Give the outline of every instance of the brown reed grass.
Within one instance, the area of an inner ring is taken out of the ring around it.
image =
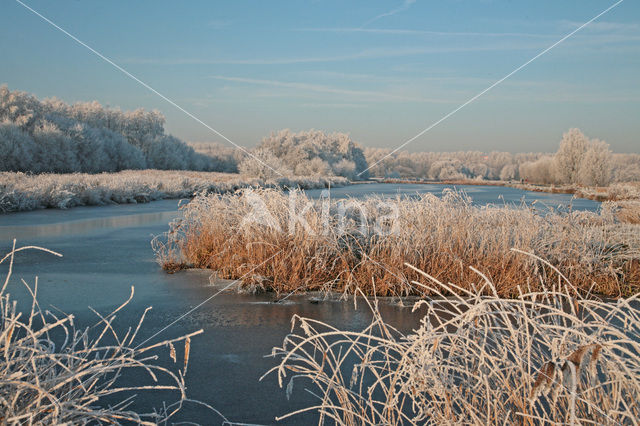
[[[426,283],[419,283],[442,297],[418,301],[413,309],[425,313],[414,332],[404,335],[385,323],[378,310],[378,300],[368,302],[373,314],[371,324],[362,331],[344,331],[313,319],[295,316],[292,321],[292,332],[272,354],[279,363],[265,375],[276,374],[281,388],[286,386],[287,395],[303,387],[318,397],[318,403],[284,415],[279,420],[305,412],[319,414],[319,422],[343,425],[415,424],[426,425],[455,424],[492,425],[583,424],[637,424],[640,411],[640,298],[636,295],[613,302],[581,297],[572,290],[573,285],[561,274],[549,278],[538,292],[524,286],[514,299],[500,298],[496,285],[474,268],[482,283],[446,284],[415,268]],[[550,265],[534,258],[535,262]]]
[[[404,264],[409,263],[421,270],[433,271],[434,277],[444,282],[461,282],[471,285],[478,277],[463,265],[475,264],[490,277],[500,296],[513,297],[518,295],[518,285],[540,290],[540,277],[548,273],[547,268],[511,251],[512,246],[544,257],[554,266],[562,269],[581,293],[590,291],[613,296],[627,295],[640,289],[640,234],[638,226],[619,223],[613,207],[606,204],[599,213],[538,211],[529,207],[475,207],[464,193],[446,190],[442,199],[428,193],[415,198],[404,197],[388,200],[376,198],[367,199],[358,204],[368,216],[363,221],[354,200],[346,200],[346,216],[343,221],[339,214],[341,201],[331,200],[329,209],[324,209],[319,201],[309,208],[310,200],[302,193],[296,193],[293,203],[286,193],[274,190],[257,190],[233,194],[198,196],[183,208],[183,217],[172,224],[166,240],[155,239],[154,244],[161,265],[171,271],[184,267],[210,268],[217,271],[220,278],[236,279],[253,270],[244,285],[257,285],[278,292],[290,292],[306,290],[333,291],[351,294],[358,288],[368,295],[399,296],[429,294],[425,288],[412,284],[420,275]],[[308,226],[297,223],[289,230],[291,206],[295,207],[296,215],[302,212]],[[397,212],[397,219],[388,218],[392,211]]]
[[[617,217],[621,222],[631,224],[640,224],[640,200],[635,200],[633,201],[623,201],[616,203],[617,210]]]

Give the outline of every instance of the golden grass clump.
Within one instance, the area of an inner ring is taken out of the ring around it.
[[[0,424],[119,424],[125,422],[150,425],[165,424],[185,405],[192,402],[216,410],[186,397],[184,377],[187,367],[190,338],[202,332],[202,330],[177,338],[158,342],[136,341],[148,308],[137,325],[123,333],[116,332],[113,323],[117,313],[127,305],[131,298],[108,315],[96,314],[99,320],[94,326],[81,329],[75,328],[73,315],[55,314],[41,308],[37,299],[37,283],[32,287],[22,280],[32,297],[31,309],[21,310],[6,290],[9,284],[15,255],[25,249],[45,250],[53,254],[59,254],[37,247],[16,248],[14,243],[13,251],[0,260],[0,265],[9,259],[9,271],[0,292]],[[141,414],[130,408],[136,393],[160,391],[174,393],[177,401],[151,413]],[[158,361],[157,351],[167,346],[171,349],[171,357],[176,360],[174,343],[185,341],[184,370],[168,368]],[[139,375],[133,385],[123,382],[123,378],[133,372]],[[108,404],[103,401],[108,398]]]
[[[590,291],[615,296],[626,295],[640,289],[640,232],[639,226],[619,223],[612,206],[605,204],[600,213],[539,211],[531,207],[475,207],[464,193],[446,190],[442,198],[429,194],[391,199],[371,198],[364,200],[310,200],[301,192],[287,193],[275,190],[246,190],[234,194],[198,196],[182,209],[183,217],[172,223],[166,241],[154,240],[159,262],[169,271],[191,266],[216,270],[220,278],[237,279],[249,273],[244,285],[284,292],[312,290],[354,293],[358,287],[367,295],[399,296],[428,294],[427,290],[411,283],[420,275],[404,264],[409,263],[421,270],[430,270],[441,281],[471,283],[478,278],[463,265],[476,265],[490,277],[500,296],[518,296],[517,285],[540,289],[539,276],[549,269],[511,251],[513,247],[541,256],[563,270],[580,291]]]
[[[283,415],[280,419],[306,412],[314,412],[320,416],[320,423],[379,425],[384,424],[471,424],[478,425],[597,424],[601,425],[637,424],[640,414],[640,301],[637,295],[611,302],[578,296],[564,275],[559,281],[550,278],[547,286],[536,292],[526,287],[513,299],[501,298],[495,285],[476,270],[483,283],[466,286],[443,283],[433,277],[415,269],[428,284],[416,283],[443,297],[416,302],[413,309],[425,314],[414,332],[403,334],[384,322],[377,308],[377,301],[369,302],[373,315],[371,324],[362,331],[340,330],[314,319],[293,317],[291,334],[272,353],[279,363],[266,374],[276,374],[281,387],[286,387],[288,396],[296,389],[306,388],[319,399],[317,404]]]
[[[640,224],[640,200],[635,200],[631,201],[621,201],[616,203],[617,211],[617,216],[620,221],[624,223],[635,224]]]

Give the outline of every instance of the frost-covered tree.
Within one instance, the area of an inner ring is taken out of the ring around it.
[[[294,172],[296,175],[303,176],[326,176],[333,175],[333,171],[331,167],[328,162],[318,157],[300,163],[295,167]],[[350,171],[346,172],[353,174],[353,170],[355,170],[355,164],[346,160],[340,160],[347,162],[352,166]]]
[[[578,174],[578,180],[580,184],[590,186],[605,186],[609,184],[612,175],[611,152],[607,143],[599,140],[591,140],[583,157]]]
[[[578,183],[580,169],[582,166],[584,156],[588,148],[589,142],[585,135],[578,128],[571,128],[568,132],[564,133],[558,150],[554,157],[555,167],[555,175],[560,183]]]
[[[67,104],[55,98],[40,101],[34,96],[24,92],[10,91],[4,84],[0,89],[0,122],[2,126],[0,147],[5,147],[7,153],[0,163],[0,170],[40,172],[74,172],[79,171],[92,173],[151,167],[169,169],[215,170],[218,163],[207,156],[199,154],[182,141],[164,133],[164,117],[157,111],[148,112],[142,109],[126,112],[101,106],[98,102]]]
[[[344,158],[335,163],[332,166],[333,172],[335,175],[347,177],[348,179],[355,180],[359,180],[360,178],[357,174],[360,169],[358,167],[354,161]]]
[[[518,167],[516,164],[508,164],[503,167],[502,168],[500,172],[499,179],[503,181],[508,181],[512,180],[517,179],[519,178]]]
[[[447,176],[443,179],[463,179],[468,178],[499,179],[503,168],[510,166],[509,170],[515,171],[520,163],[536,160],[541,154],[513,154],[506,152],[492,152],[488,154],[477,151],[455,152],[422,152],[412,153],[405,151],[395,152],[389,156],[390,150],[378,148],[366,148],[365,153],[367,161],[372,167],[370,171],[373,176],[380,177],[398,177],[424,179],[440,179],[440,175]]]
[[[556,182],[555,167],[556,165],[554,157],[549,155],[542,157],[535,161],[522,163],[519,167],[519,174],[521,178],[529,182],[534,183],[551,184]]]
[[[288,176],[292,174],[292,171],[281,161],[282,160],[269,151],[260,149],[254,151],[251,156],[247,156],[238,166],[239,172],[245,176],[256,177],[264,180],[268,179],[277,178],[281,176]]]
[[[459,179],[463,179],[468,176],[463,174],[460,170],[462,169],[462,162],[456,159],[444,159],[442,160],[438,160],[433,163],[429,171],[429,177],[432,179],[442,180]]]
[[[613,181],[620,182],[631,182],[633,181],[640,182],[640,154],[621,154],[612,154],[612,161]]]
[[[147,161],[145,155],[140,148],[131,145],[124,136],[107,128],[92,128],[94,133],[94,137],[102,141],[102,146],[105,156],[111,160],[109,165],[111,168],[107,171],[115,171],[125,169],[143,169],[147,168]]]
[[[307,170],[316,170],[321,163],[314,159],[318,159],[329,165],[328,174],[341,175],[347,173],[351,179],[357,178],[359,173],[364,172],[367,168],[367,162],[361,147],[354,142],[346,133],[327,133],[317,130],[311,130],[294,133],[287,129],[272,133],[270,136],[264,138],[256,150],[267,151],[281,160],[282,164],[297,174]],[[358,178],[366,178],[369,174],[365,172]],[[304,165],[315,160],[315,165]],[[353,170],[350,163],[354,165]]]
[[[27,170],[36,172],[43,171],[65,173],[77,171],[81,171],[76,143],[69,134],[62,131],[54,124],[43,120],[32,130],[32,137],[37,147],[32,156],[32,166]]]
[[[0,171],[4,170],[27,171],[34,164],[34,154],[37,150],[36,144],[29,134],[22,130],[19,125],[8,121],[2,121],[0,124]]]

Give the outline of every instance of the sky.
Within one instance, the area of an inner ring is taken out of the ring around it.
[[[471,0],[326,1],[322,0],[275,1],[66,1],[20,0],[238,145],[252,147],[272,131],[287,128],[298,131],[310,128],[348,133],[363,146],[395,148],[426,129],[612,5],[616,0],[511,1]],[[577,126],[589,137],[606,140],[615,152],[640,152],[640,1],[626,0],[405,146],[410,151],[498,150],[516,152],[555,151],[564,131]],[[54,96],[68,102],[96,100],[111,107],[157,109],[165,115],[167,131],[187,141],[230,143],[223,138],[70,38],[15,0],[0,0],[0,84],[6,83],[10,89],[30,92],[41,98]]]

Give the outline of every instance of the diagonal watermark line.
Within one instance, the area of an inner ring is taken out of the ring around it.
[[[545,54],[578,32],[591,23],[622,3],[625,0],[619,0],[595,16],[542,51],[509,73],[456,108],[414,136],[406,141],[361,172],[356,176],[360,176],[407,145],[423,135],[471,103],[527,66],[537,59]]]
[[[135,349],[137,349],[154,338],[192,313],[216,297],[223,292],[229,289],[235,285],[241,282],[244,278],[255,270],[269,261],[282,252],[282,250],[280,250],[259,264],[254,266],[252,269],[239,278],[233,281],[206,299],[167,325],[142,342],[137,345]]]
[[[234,142],[214,128],[206,123],[190,112],[178,104],[119,65],[67,31],[20,0],[14,0],[19,4],[39,17],[52,26],[66,35],[70,38],[96,55],[123,73],[179,110],[231,144],[259,162],[259,163],[273,171],[280,176],[284,176],[281,172],[275,169],[247,150]]]

